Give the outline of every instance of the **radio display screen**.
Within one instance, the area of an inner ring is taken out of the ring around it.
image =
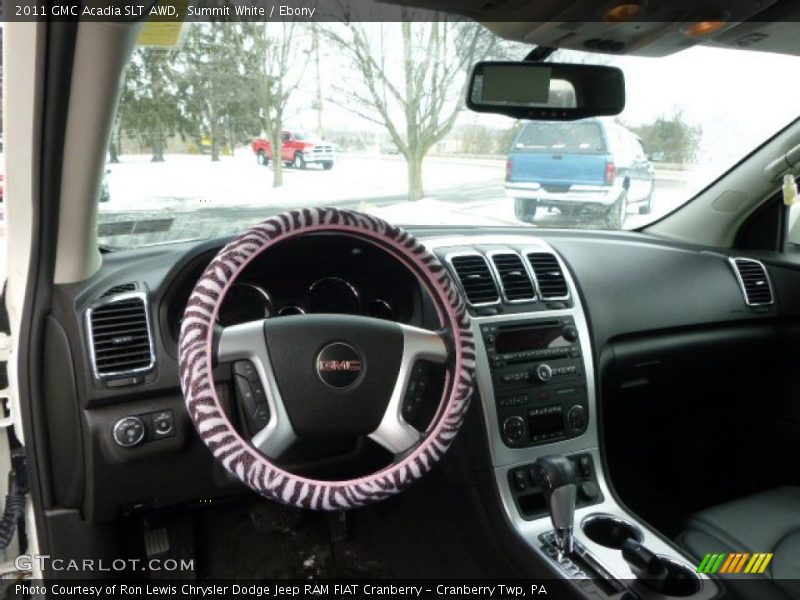
[[[545,434],[558,432],[564,430],[563,412],[559,411],[529,417],[528,421],[529,431],[531,435]]]
[[[543,327],[536,327],[502,330],[496,335],[495,348],[499,354],[549,348],[556,348],[570,345],[570,342],[563,337],[561,326],[547,326]]]

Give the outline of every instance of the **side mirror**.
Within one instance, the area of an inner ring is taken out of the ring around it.
[[[487,61],[477,63],[473,70],[467,95],[467,107],[474,111],[501,114],[518,119],[543,120],[572,120],[596,116],[618,115],[625,107],[625,91],[624,76],[620,68],[605,66],[556,63]]]

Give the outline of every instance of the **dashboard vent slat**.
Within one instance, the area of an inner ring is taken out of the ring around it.
[[[496,253],[491,255],[491,259],[495,267],[505,299],[509,302],[516,302],[533,301],[535,297],[534,286],[520,256],[515,253]]]
[[[87,319],[91,356],[95,374],[98,379],[112,379],[147,372],[153,368],[155,359],[147,307],[146,295],[142,293],[123,292],[101,302],[87,311]]]
[[[559,262],[554,254],[547,252],[536,252],[527,254],[527,258],[536,278],[540,295],[542,300],[566,300],[569,296],[569,291],[564,273]]]
[[[461,284],[468,301],[473,305],[494,304],[499,302],[499,295],[497,287],[486,259],[482,255],[474,254],[453,256],[450,261]]]
[[[764,306],[774,304],[774,298],[771,285],[768,274],[764,265],[760,262],[752,259],[742,258],[734,258],[732,261],[745,301],[748,306]]]
[[[130,282],[128,283],[120,284],[112,287],[107,290],[102,294],[101,298],[104,298],[135,291],[137,288],[137,284],[134,282]]]

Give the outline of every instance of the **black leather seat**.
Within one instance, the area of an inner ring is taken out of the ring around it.
[[[721,575],[724,584],[733,595],[749,600],[800,599],[800,487],[781,487],[704,510],[696,514],[687,522],[685,530],[679,537],[678,542],[699,561],[708,553],[726,552],[775,553],[763,575]]]

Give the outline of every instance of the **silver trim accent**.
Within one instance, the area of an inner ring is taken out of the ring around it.
[[[124,448],[130,448],[136,446],[144,439],[145,433],[145,427],[143,421],[137,416],[128,416],[120,419],[116,422],[113,428],[113,438],[116,444]],[[135,441],[129,442],[120,435],[121,428],[129,421],[137,421],[141,426],[141,433]]]
[[[767,306],[775,305],[775,296],[769,273],[764,263],[758,260],[746,257],[729,257],[728,262],[732,267],[742,293],[746,306],[750,307]],[[771,300],[770,302],[755,303],[751,303],[748,298],[746,289],[736,261],[741,261],[754,263],[760,266],[764,272],[766,281],[769,288]]]
[[[571,280],[567,278],[565,265],[560,256],[556,252],[538,251],[526,251],[522,253],[524,259],[523,261],[526,265],[534,282],[534,284],[539,300],[547,302],[550,301],[563,301],[568,300],[572,297],[571,290]],[[550,254],[554,257],[560,268],[566,284],[567,292],[566,296],[544,296],[539,285],[539,281],[534,268],[529,259],[528,254],[545,253]]]
[[[462,251],[445,254],[445,262],[449,265],[455,281],[460,288],[463,295],[469,306],[476,307],[495,306],[501,304],[501,288],[496,276],[491,266],[491,262],[483,253],[476,251]],[[489,302],[472,303],[469,299],[460,276],[457,269],[452,262],[452,258],[457,258],[463,256],[477,256],[483,259],[486,264],[488,271],[497,291],[497,300]]]
[[[270,410],[270,419],[266,426],[255,434],[250,441],[262,454],[271,459],[277,459],[297,438],[283,403],[268,353],[264,331],[264,321],[260,320],[230,326],[223,329],[217,346],[216,357],[219,362],[231,362],[237,360],[249,360],[253,363],[262,383]]]
[[[85,311],[85,324],[87,335],[90,359],[95,379],[103,381],[127,376],[147,373],[153,369],[156,363],[152,327],[149,308],[148,295],[146,291],[131,291],[96,300]],[[116,371],[99,374],[96,362],[92,316],[93,312],[101,307],[132,299],[138,299],[142,302],[145,316],[150,360],[148,366],[122,371]]]
[[[575,511],[577,496],[577,491],[576,484],[571,483],[552,490],[550,498],[550,517],[554,530],[557,547],[562,554],[569,555],[572,553],[574,546],[574,539],[573,532]]]
[[[277,316],[291,316],[302,315],[306,314],[305,310],[301,306],[297,305],[287,305],[282,307],[277,312]],[[292,313],[288,315],[283,312],[288,309],[296,310],[298,312]]]
[[[485,255],[492,271],[497,282],[504,301],[509,304],[531,303],[537,301],[537,286],[532,276],[530,267],[526,265],[527,259],[522,256],[518,253],[510,249],[508,250],[489,250]],[[501,274],[495,262],[495,257],[501,255],[512,255],[518,257],[522,268],[529,280],[533,294],[530,298],[526,298],[511,300],[507,295]]]
[[[406,452],[421,440],[423,434],[406,422],[402,414],[403,402],[411,373],[417,360],[428,360],[439,363],[444,363],[448,357],[447,347],[442,337],[436,332],[402,324],[398,324],[403,335],[403,351],[398,376],[393,390],[380,424],[368,437],[395,455]]]

